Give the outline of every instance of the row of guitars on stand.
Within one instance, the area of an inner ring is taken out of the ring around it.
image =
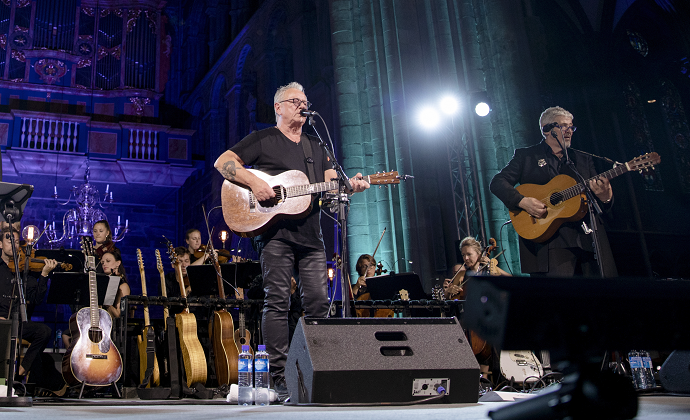
[[[98,306],[95,254],[90,237],[82,237],[81,242],[86,262],[85,267],[89,277],[90,305],[73,314],[69,322],[72,341],[63,358],[62,371],[66,383],[71,386],[81,385],[83,390],[85,385],[94,386],[114,385],[121,377],[123,365],[120,353],[111,339],[112,320],[109,314]],[[187,290],[182,273],[181,265],[171,243],[167,249],[180,288],[181,300],[185,306],[181,313],[175,315],[176,333],[167,334],[169,340],[173,338],[172,348],[176,348],[175,335],[179,336],[179,342],[187,386],[198,383],[205,384],[207,379],[207,367],[205,353],[198,338],[196,318],[189,310],[187,303]],[[212,343],[218,386],[238,383],[238,348],[250,342],[251,336],[245,325],[244,312],[239,312],[239,328],[235,331],[232,315],[225,308],[215,311],[210,321],[209,329]],[[140,363],[140,382],[148,386],[159,386],[161,377],[159,365],[154,348],[155,334],[150,321],[148,304],[144,304],[144,327],[137,339]],[[142,285],[142,294],[145,300],[147,293],[144,266],[141,250],[136,249]],[[160,252],[156,250],[157,267],[160,275],[162,296],[167,297],[165,278]],[[214,257],[213,262],[217,275],[219,298],[225,300],[224,286],[218,261]],[[164,305],[165,330],[168,330],[169,309]],[[236,299],[242,299],[243,290],[236,289]],[[118,397],[120,391],[114,386]]]

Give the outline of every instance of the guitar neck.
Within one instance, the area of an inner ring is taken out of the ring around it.
[[[587,185],[591,181],[595,179],[600,178],[612,179],[629,171],[627,164],[623,165],[620,165],[596,176],[586,180]],[[563,201],[574,197],[580,194],[584,191],[584,186],[582,183],[578,183],[578,184],[572,187],[566,189],[560,192],[563,197]]]
[[[187,297],[186,289],[184,284],[184,280],[182,272],[182,269],[179,262],[175,262],[174,267],[176,276],[180,289],[180,295],[181,297],[186,299]],[[189,314],[189,308],[187,307],[182,311]]]
[[[98,298],[97,287],[97,278],[95,270],[91,267],[95,267],[95,257],[91,255],[87,257],[87,261],[89,280],[90,302],[90,308],[91,324],[92,328],[96,328],[100,325],[99,312]]]
[[[161,270],[159,272],[161,284],[160,288],[161,292],[161,296],[167,298],[167,294],[165,278],[164,272]],[[164,318],[164,328],[167,329],[167,323],[166,321],[169,316],[169,309],[167,305],[167,304],[163,306]]]
[[[336,190],[340,187],[338,181],[331,181],[327,182],[318,183],[287,187],[286,190],[287,198],[300,196],[313,194],[332,190]]]
[[[140,272],[142,287],[142,296],[147,297],[146,281],[144,272],[143,267],[140,267]],[[145,304],[143,309],[144,313],[144,325],[146,326],[150,325],[150,321],[149,310],[148,304]]]

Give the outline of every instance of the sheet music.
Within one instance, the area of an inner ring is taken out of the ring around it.
[[[103,305],[113,306],[115,299],[119,286],[121,278],[115,275],[110,275],[109,280],[108,287],[104,298]]]

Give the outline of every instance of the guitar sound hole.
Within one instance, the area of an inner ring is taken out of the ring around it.
[[[103,336],[101,329],[91,328],[88,333],[89,340],[94,343],[98,343],[102,340]]]
[[[552,194],[549,198],[551,205],[555,206],[561,203],[562,202],[561,197],[559,194]]]

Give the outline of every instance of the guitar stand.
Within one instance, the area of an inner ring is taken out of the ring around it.
[[[122,398],[121,394],[117,386],[116,382],[112,382],[111,384],[115,390],[115,392],[118,398]],[[80,393],[79,394],[78,399],[82,399],[83,397],[83,393],[86,385],[85,382],[82,382],[80,389]]]

